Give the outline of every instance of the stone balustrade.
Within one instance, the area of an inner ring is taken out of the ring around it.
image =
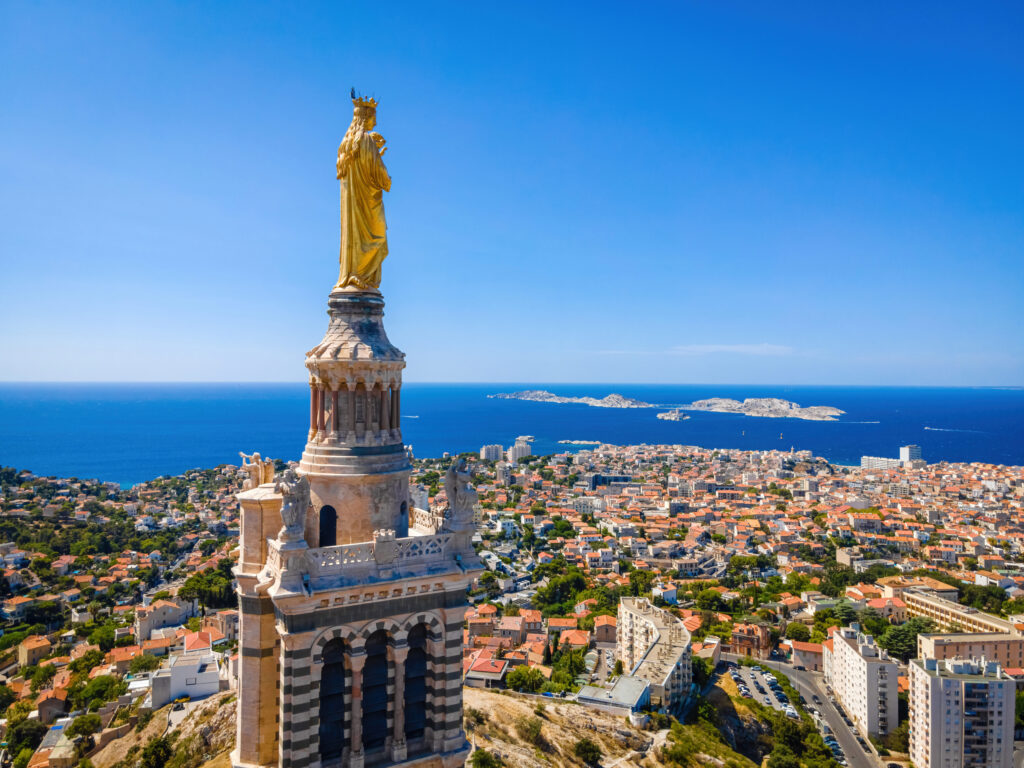
[[[368,542],[310,549],[306,551],[310,579],[343,575],[347,570],[359,571],[384,565],[391,567],[405,567],[423,565],[448,559],[450,554],[449,547],[453,538],[450,533],[382,539],[378,546],[390,549],[385,563],[378,559],[377,542]],[[280,552],[280,543],[273,539],[269,543],[267,566],[273,572],[279,572],[283,564]]]

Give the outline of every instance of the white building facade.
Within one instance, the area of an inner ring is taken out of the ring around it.
[[[910,757],[915,768],[1011,768],[1013,761],[1013,745],[1015,710],[1015,684],[994,661],[957,659],[915,659],[909,664]]]
[[[877,646],[872,636],[861,633],[858,624],[848,627],[838,629],[833,636],[830,649],[827,642],[823,647],[823,664],[826,683],[830,685],[836,698],[842,705],[863,735],[884,736],[898,726],[898,666],[885,651]]]

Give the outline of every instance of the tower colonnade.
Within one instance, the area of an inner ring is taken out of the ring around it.
[[[310,413],[309,442],[319,444],[376,444],[401,443],[401,379],[397,377],[380,380],[349,379],[337,382],[310,376]]]

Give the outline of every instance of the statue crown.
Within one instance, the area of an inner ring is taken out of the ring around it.
[[[358,108],[361,107],[367,107],[375,110],[378,104],[377,99],[357,96],[355,89],[352,87],[350,94],[354,106]]]

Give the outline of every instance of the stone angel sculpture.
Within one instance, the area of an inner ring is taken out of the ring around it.
[[[472,522],[478,500],[477,494],[471,483],[471,473],[466,461],[463,457],[457,461],[453,461],[446,474],[445,485],[446,494],[448,498],[449,508],[448,514],[449,522],[458,525],[464,525]]]
[[[300,476],[293,468],[289,468],[280,476],[275,485],[275,491],[283,496],[281,512],[283,524],[282,528],[278,535],[279,540],[287,542],[292,541],[298,541],[304,539],[304,531],[306,514],[310,504],[310,488],[308,479],[304,476]]]
[[[239,454],[242,459],[242,469],[250,476],[243,485],[243,490],[249,490],[257,487],[262,484],[273,482],[275,465],[273,459],[262,459],[259,451],[249,455],[240,452]]]

